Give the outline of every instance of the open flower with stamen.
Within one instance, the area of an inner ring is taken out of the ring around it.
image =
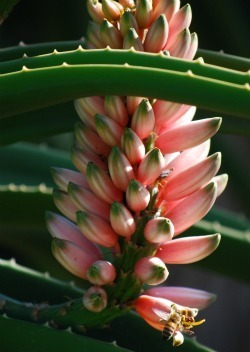
[[[134,308],[151,326],[164,332],[163,337],[172,337],[174,346],[183,343],[183,333],[191,333],[192,327],[202,323],[194,321],[199,308],[205,308],[213,299],[212,295],[203,291],[179,287],[175,288],[165,287],[150,289],[143,293],[144,283],[156,285],[166,280],[169,274],[166,264],[187,264],[203,259],[216,249],[220,241],[220,234],[176,238],[183,232],[205,216],[227,184],[227,175],[216,175],[221,165],[221,153],[215,153],[209,157],[210,139],[220,128],[221,118],[217,117],[193,121],[196,107],[174,102],[157,100],[152,97],[124,96],[109,96],[103,97],[96,96],[80,98],[75,101],[75,108],[81,120],[75,126],[75,141],[71,156],[77,171],[53,168],[53,178],[58,188],[54,192],[54,199],[58,208],[70,221],[63,217],[54,215],[47,217],[48,228],[53,237],[53,252],[61,264],[74,274],[94,284],[84,295],[83,302],[86,309],[96,312],[106,309],[105,316],[113,319],[112,308],[119,307],[120,312]],[[180,8],[180,1],[143,0],[139,1],[129,0],[112,1],[87,0],[87,8],[93,22],[89,25],[86,41],[87,47],[91,49],[109,48],[127,49],[133,46],[135,50],[155,53],[168,50],[169,55],[193,60],[198,44],[197,35],[189,30],[192,16],[190,4]],[[167,330],[169,319],[176,320],[171,333]]]

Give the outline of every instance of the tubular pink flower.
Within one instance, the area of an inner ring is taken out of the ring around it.
[[[168,38],[168,23],[164,14],[161,14],[153,23],[150,27],[149,31],[147,32],[144,44],[145,51],[156,53],[162,50],[166,43]]]
[[[139,165],[137,172],[137,179],[144,185],[149,185],[157,179],[160,175],[165,164],[165,160],[160,150],[161,149],[155,148],[149,151],[142,160],[140,164]]]
[[[95,122],[97,131],[102,140],[109,146],[111,147],[116,145],[120,145],[121,136],[122,136],[124,130],[125,129],[116,122],[110,118],[104,115],[95,114]]]
[[[228,176],[227,174],[224,174],[216,176],[213,178],[214,183],[215,181],[217,185],[217,198],[221,195],[226,187],[228,180]]]
[[[114,231],[108,222],[104,220],[93,214],[80,211],[77,211],[77,224],[83,235],[91,241],[102,246],[107,247],[112,247],[116,244],[118,239],[118,235]]]
[[[218,171],[220,167],[221,163],[221,153],[216,153],[211,156],[194,165],[173,177],[168,181],[167,181],[163,196],[166,201],[172,201],[181,199],[191,194],[207,184],[214,176]]]
[[[198,37],[196,33],[192,33],[191,36],[191,42],[188,50],[185,54],[184,58],[188,60],[193,60],[194,57],[197,51],[198,47]]]
[[[151,257],[146,257],[140,258],[137,262],[134,267],[134,273],[140,280],[140,281],[149,285],[157,285],[164,282],[167,278],[169,274],[167,268],[162,260],[156,257],[149,256]]]
[[[210,140],[208,139],[207,141],[192,148],[184,150],[182,153],[180,153],[169,162],[166,162],[166,164],[165,168],[168,169],[173,169],[173,172],[168,176],[168,180],[175,176],[186,169],[192,166],[206,158],[209,152],[210,146]]]
[[[106,308],[108,301],[108,299],[106,291],[102,288],[98,286],[91,286],[85,293],[83,297],[83,304],[85,308],[92,312],[100,312]]]
[[[108,161],[109,171],[112,180],[115,186],[122,191],[125,192],[130,181],[130,180],[135,178],[134,172],[132,167],[129,161],[125,155],[121,151],[119,147],[115,146],[116,147],[113,147],[110,153]]]
[[[75,100],[75,108],[78,114],[83,122],[84,123],[94,131],[96,131],[94,118],[95,114],[103,114],[105,113],[104,106],[104,100],[102,97],[96,96],[91,96],[93,97],[88,97],[82,98]]]
[[[221,236],[218,234],[214,234],[214,235],[187,237],[177,239],[161,244],[156,251],[155,256],[159,257],[164,263],[171,264],[187,264],[195,262],[201,260],[209,255],[218,247],[220,240]]]
[[[126,200],[128,205],[130,209],[136,212],[141,211],[145,209],[149,203],[150,199],[150,195],[148,190],[137,180],[131,180],[126,191]]]
[[[185,56],[189,49],[191,44],[191,34],[188,28],[186,28],[176,36],[176,40],[174,42],[171,46],[164,48],[167,49],[169,51],[171,56],[183,58]]]
[[[187,4],[184,6],[177,12],[173,15],[169,23],[169,36],[167,46],[167,48],[170,47],[175,40],[177,35],[186,28],[190,28],[189,27],[191,23],[192,17],[191,5]]]
[[[148,221],[144,229],[144,236],[148,242],[153,243],[162,243],[167,242],[171,240],[174,234],[174,227],[171,221],[168,219],[164,217],[158,217]]]
[[[129,237],[132,236],[136,229],[136,226],[135,221],[131,213],[130,212],[122,203],[114,202],[111,207],[110,212],[110,222],[112,227],[115,232],[121,236],[125,237]]]
[[[90,251],[90,248],[87,250],[69,241],[61,239],[54,238],[52,242],[52,252],[55,257],[63,267],[73,274],[83,279],[87,279],[87,270],[91,264],[97,260],[101,259],[101,257],[98,258],[98,256]]]
[[[85,174],[86,172],[87,166],[89,162],[93,162],[99,167],[104,170],[107,170],[108,168],[107,164],[102,160],[101,159],[98,155],[87,148],[81,148],[77,146],[74,146],[71,150],[71,159],[76,168],[82,173]]]
[[[216,198],[217,192],[217,186],[215,182],[210,182],[209,184],[185,198],[181,201],[174,207],[170,211],[163,215],[169,218],[172,222],[174,226],[175,230],[175,236],[179,234],[191,226],[205,216],[212,206]]]
[[[131,127],[134,131],[139,137],[139,138],[143,139],[147,138],[152,131],[153,131],[155,122],[155,118],[153,110],[151,105],[147,99],[143,99],[139,105],[136,109],[132,117],[131,126]]]
[[[118,29],[113,26],[112,23],[111,23],[104,18],[101,24],[100,28],[100,32],[101,40],[108,46],[113,49],[121,49],[122,47],[122,37]]]
[[[59,189],[53,189],[53,199],[56,206],[63,214],[71,220],[75,222],[76,220],[76,213],[78,209],[77,208],[72,202],[70,199],[70,198],[67,193]]]
[[[167,120],[158,127],[155,128],[157,134],[161,134],[170,129],[177,126],[189,123],[191,122],[196,112],[196,107],[194,106],[188,106],[183,104],[180,108],[178,112],[177,110],[176,113],[172,114],[172,117]]]
[[[138,26],[134,16],[133,15],[130,11],[125,10],[122,15],[121,17],[120,24],[120,30],[123,37],[125,37],[125,36],[130,29],[134,29],[137,34],[138,32]]]
[[[215,134],[219,128],[221,123],[221,118],[215,117],[216,118],[206,119],[195,121],[175,127],[159,135],[155,142],[155,146],[161,149],[162,153],[171,153],[182,150],[188,149],[196,146],[204,142]],[[187,135],[190,138],[186,138]]]
[[[105,144],[98,134],[94,132],[84,124],[78,121],[75,125],[75,137],[77,146],[85,148],[87,148],[94,153],[102,155],[108,155],[110,148],[107,144]]]
[[[118,2],[107,0],[102,0],[102,9],[105,16],[109,21],[115,21],[119,19],[123,10],[123,6],[118,3]]]
[[[161,286],[159,287],[154,287],[147,290],[143,293],[146,295],[167,299],[176,303],[180,305],[187,306],[192,308],[205,309],[215,300],[216,296],[213,294],[206,291],[196,289],[192,288],[183,287],[167,286]]]
[[[108,116],[116,122],[121,126],[124,127],[127,125],[129,118],[128,113],[125,106],[123,101],[122,100],[119,96],[106,96],[104,101],[105,111],[106,115]]]
[[[150,0],[140,0],[136,7],[135,17],[137,21],[139,28],[147,28],[150,24],[152,20],[152,1]]]
[[[77,208],[79,210],[86,211],[98,216],[103,219],[109,221],[110,206],[104,201],[99,198],[91,191],[70,182],[68,186],[68,193],[70,198]]]
[[[89,188],[89,186],[85,175],[76,171],[71,170],[62,168],[55,167],[51,167],[52,175],[54,181],[59,188],[64,191],[67,191],[68,183],[71,181],[78,185],[83,187],[85,188]]]
[[[52,212],[46,212],[46,223],[48,230],[53,237],[71,242],[87,251],[97,258],[102,259],[103,256],[101,250],[93,243],[83,236],[81,232],[76,225],[67,219],[62,216]]]
[[[91,189],[97,196],[98,197],[103,200],[109,204],[111,204],[115,201],[121,202],[123,195],[121,191],[117,188],[115,186],[110,178],[106,173],[106,172],[93,163],[91,162],[90,162],[87,167],[86,172],[87,179]]]
[[[153,2],[154,9],[153,11],[152,20],[154,20],[160,16],[162,14],[164,14],[166,17],[168,22],[170,22],[171,19],[174,14],[179,10],[180,6],[180,0],[167,0],[163,1],[159,0]]]
[[[123,151],[132,165],[139,164],[145,155],[145,147],[143,143],[136,133],[130,128],[125,128],[124,132],[121,139],[121,146]]]
[[[134,28],[130,28],[127,32],[124,38],[123,45],[123,49],[127,49],[126,50],[133,48],[137,51],[144,51],[144,47],[140,38]]]
[[[112,283],[115,279],[116,275],[116,271],[115,268],[112,263],[103,260],[99,260],[90,265],[90,266],[87,271],[87,275],[88,279],[92,284],[99,285],[104,285]]]

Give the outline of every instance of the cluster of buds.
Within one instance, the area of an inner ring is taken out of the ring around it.
[[[53,178],[58,187],[54,191],[54,202],[64,216],[48,212],[47,221],[48,228],[53,237],[52,249],[56,258],[68,271],[92,284],[85,294],[83,300],[84,307],[96,313],[113,306],[132,307],[153,327],[168,333],[167,338],[173,337],[173,345],[180,345],[183,341],[182,332],[190,332],[191,327],[198,325],[194,318],[198,311],[208,305],[212,298],[211,294],[202,291],[180,287],[169,287],[153,288],[143,293],[143,284],[156,285],[164,282],[169,274],[166,264],[180,264],[196,262],[211,254],[219,246],[220,234],[175,238],[205,216],[226,186],[227,175],[216,176],[221,164],[221,153],[215,153],[209,157],[210,139],[217,131],[222,120],[218,117],[196,121],[192,121],[196,110],[194,106],[134,96],[93,96],[75,100],[75,107],[81,119],[75,126],[75,144],[72,150],[72,161],[78,171],[53,168]],[[197,48],[197,34],[190,34],[191,10],[189,4],[180,9],[180,0],[122,0],[118,1],[106,0],[87,0],[87,8],[93,21],[89,24],[86,43],[91,50],[107,47],[123,49],[133,48],[137,50],[152,52],[167,51],[172,55],[192,60]]]

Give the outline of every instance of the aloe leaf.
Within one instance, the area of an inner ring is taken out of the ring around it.
[[[249,118],[250,101],[249,96],[250,91],[247,85],[239,85],[195,75],[191,72],[183,72],[126,65],[73,65],[63,64],[62,66],[34,69],[24,69],[18,72],[2,75],[0,82],[2,86],[1,94],[2,112],[2,117],[6,117],[32,110],[53,105],[84,96],[93,95],[126,95],[147,96],[194,105],[207,109]],[[19,92],[15,97],[15,104],[13,104],[13,86]]]
[[[0,3],[0,25],[2,24],[12,10],[13,8],[20,0],[1,0]]]
[[[19,351],[40,352],[54,352],[56,345],[56,350],[60,350],[61,352],[76,351],[92,351],[115,352],[129,352],[129,350],[117,346],[115,342],[108,343],[89,338],[72,333],[70,330],[56,330],[44,325],[35,324],[28,322],[10,318],[4,316],[0,316],[0,328],[3,333],[1,340],[1,348],[5,351],[14,351],[18,349]],[[15,332],[15,338],[13,338],[13,332]]]
[[[242,57],[228,54],[226,54],[223,52],[217,52],[209,50],[202,49],[198,49],[196,57],[202,57],[205,61],[206,62],[210,64],[228,68],[235,70],[243,71],[248,71],[250,68],[250,60],[247,58]]]
[[[137,52],[133,49],[127,50],[115,50],[110,48],[94,50],[85,50],[80,47],[76,51],[60,52],[54,51],[50,54],[33,57],[28,57],[24,56],[23,58],[6,62],[0,64],[0,74],[11,73],[18,71],[21,71],[24,66],[30,69],[38,68],[42,68],[61,65],[65,62],[70,65],[95,64],[107,64],[118,65],[126,63],[130,65],[148,67],[185,72],[190,70],[197,75],[220,80],[237,84],[243,84],[250,83],[250,78],[247,72],[245,73],[205,64],[200,58],[194,61],[190,61],[173,57],[168,57],[162,53],[157,54],[142,52]]]

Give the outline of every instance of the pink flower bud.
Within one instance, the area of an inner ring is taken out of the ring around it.
[[[137,34],[138,32],[138,26],[134,16],[133,15],[131,11],[125,10],[122,15],[120,21],[120,30],[123,37],[125,37],[126,34],[129,29],[134,29]]]
[[[106,308],[108,301],[107,293],[106,292],[103,288],[96,286],[91,286],[85,293],[83,297],[83,304],[86,309],[93,312],[100,312]]]
[[[180,151],[194,147],[204,142],[208,139],[212,137],[218,130],[220,126],[221,122],[221,118],[215,117],[216,118],[206,119],[195,121],[175,127],[159,135],[155,142],[155,146],[159,148],[163,154],[177,152],[175,151]],[[187,135],[190,138],[186,138]]]
[[[109,21],[114,21],[119,20],[120,17],[123,10],[123,6],[118,3],[119,2],[108,0],[102,0],[102,9],[105,16]]]
[[[156,53],[162,50],[166,44],[168,37],[168,23],[164,14],[161,14],[153,23],[150,28],[146,35],[145,42],[144,40],[144,45],[145,51]]]
[[[110,118],[106,116],[97,114],[96,116],[95,114],[95,122],[97,131],[102,140],[109,146],[121,145],[120,144],[121,136],[122,136],[124,128],[121,126],[116,122]]]
[[[137,180],[131,180],[126,191],[126,200],[128,205],[130,209],[136,212],[144,210],[148,205],[150,200],[150,194],[148,190]]]
[[[218,247],[221,237],[218,233],[213,235],[202,236],[186,237],[177,239],[161,244],[156,251],[155,256],[159,257],[164,262],[168,264],[186,264],[195,262],[200,260],[208,256]]]
[[[144,51],[144,47],[141,40],[136,31],[134,28],[129,28],[124,38],[123,45],[123,49],[128,49],[126,50],[133,48],[137,51]]]
[[[179,10],[180,4],[180,0],[163,1],[161,0],[159,1],[154,1],[153,4],[154,8],[152,18],[153,21],[158,18],[161,14],[164,14],[166,17],[168,22],[170,21],[174,13],[175,13]]]
[[[76,213],[78,209],[77,208],[71,200],[67,193],[61,190],[57,189],[53,189],[53,199],[56,206],[63,214],[71,220],[75,222],[76,220]]]
[[[75,125],[75,132],[76,144],[80,147],[84,147],[97,154],[104,155],[108,155],[109,151],[110,151],[110,147],[105,143],[103,141],[99,136],[98,134],[94,132],[88,127],[84,124],[78,121]]]
[[[102,10],[102,4],[97,0],[87,0],[87,9],[89,14],[94,21],[100,24],[105,16]]]
[[[69,241],[82,248],[96,258],[102,259],[103,256],[101,251],[98,246],[93,243],[83,236],[81,232],[77,226],[73,223],[64,217],[54,213],[50,212],[46,212],[46,221],[47,227],[51,235],[55,238]]]
[[[108,222],[104,220],[93,214],[79,211],[77,213],[77,224],[82,233],[86,237],[91,241],[102,246],[107,247],[112,247],[116,244],[118,239],[118,235],[114,231]]]
[[[125,207],[122,203],[114,202],[111,207],[110,214],[110,219],[111,225],[114,231],[121,236],[125,237],[129,237],[132,236],[136,229],[136,225],[133,217],[129,210]]]
[[[148,221],[144,229],[144,235],[147,241],[151,243],[163,243],[171,240],[174,234],[174,227],[171,221],[168,219],[164,217],[157,217],[159,218],[155,218]]]
[[[155,118],[152,106],[151,105],[147,99],[143,99],[132,116],[131,127],[139,137],[139,138],[143,139],[147,138],[152,131],[153,131],[155,122]]]
[[[189,28],[192,18],[192,13],[191,6],[188,4],[184,5],[179,11],[174,14],[169,23],[169,37],[167,45],[167,49],[168,48],[172,45],[172,43],[176,41],[176,35],[182,31],[186,28]]]
[[[108,46],[113,49],[121,49],[122,47],[122,38],[121,34],[118,29],[113,26],[110,22],[105,19],[103,19],[103,20],[100,27],[100,35],[103,42]]]
[[[139,163],[145,155],[145,147],[143,143],[136,133],[131,129],[130,128],[126,128],[122,136],[121,143],[121,147],[131,164],[134,165]]]
[[[191,42],[188,50],[185,54],[183,58],[185,58],[187,60],[193,60],[194,57],[197,51],[198,47],[198,37],[196,33],[192,33],[191,36]]]
[[[135,15],[139,28],[147,28],[150,24],[152,20],[152,1],[150,0],[142,0],[137,4],[136,8],[136,12]]]
[[[216,299],[215,295],[206,291],[190,288],[185,287],[165,286],[158,287],[154,287],[145,291],[144,294],[147,295],[164,298],[175,302],[180,305],[187,306],[192,308],[205,309],[209,305]]]
[[[105,112],[107,116],[108,116],[116,122],[121,126],[126,126],[129,118],[128,113],[124,104],[122,100],[119,96],[107,96],[106,95],[104,104],[105,106]]]
[[[139,259],[135,265],[134,270],[135,275],[140,279],[140,281],[149,285],[157,285],[165,281],[167,278],[169,274],[167,268],[163,262],[163,261],[156,257],[144,257],[140,259]]]
[[[149,151],[142,160],[140,164],[139,165],[137,172],[137,178],[141,183],[145,185],[149,185],[155,181],[160,175],[165,164],[165,160],[160,150],[161,149],[155,148]]]
[[[167,182],[164,193],[164,199],[168,201],[172,201],[180,199],[185,197],[191,194],[195,191],[204,186],[212,179],[219,169],[221,164],[221,153],[216,153],[189,168],[188,168],[178,174],[174,178],[174,176]]]
[[[113,147],[109,156],[108,162],[110,175],[116,187],[121,190],[125,192],[129,183],[131,179],[135,178],[134,172],[132,167],[129,161],[125,155],[121,151],[119,147],[115,146],[116,147]]]
[[[75,183],[76,184],[85,188],[89,188],[88,182],[87,181],[86,176],[76,171],[71,170],[62,168],[54,167],[51,168],[52,174],[52,176],[54,181],[59,188],[64,191],[67,191],[68,184],[70,181]]]
[[[92,97],[88,97],[77,99],[74,104],[77,112],[83,122],[94,131],[96,131],[94,117],[96,113],[100,114],[104,114],[104,100],[102,97],[96,96],[90,96]]]
[[[75,275],[83,279],[87,279],[87,270],[91,264],[97,260],[102,259],[97,257],[96,253],[92,253],[89,247],[87,250],[69,241],[56,238],[54,238],[52,242],[52,251],[54,255],[61,265],[70,272]]]
[[[142,97],[128,96],[127,97],[127,110],[129,114],[129,115],[133,115],[136,109],[143,99],[146,99]]]
[[[125,9],[128,8],[133,9],[135,7],[135,3],[134,0],[119,0],[119,2]]]
[[[105,285],[111,283],[115,280],[116,275],[116,271],[114,266],[110,262],[101,260],[99,260],[95,262],[88,268],[87,273],[88,280],[93,284],[98,285]]]
[[[69,183],[68,189],[68,193],[70,198],[77,208],[79,210],[86,211],[98,216],[103,219],[109,221],[110,206],[104,201],[99,198],[91,191],[81,187],[73,183]]]
[[[186,28],[176,36],[175,40],[171,46],[169,47],[163,48],[166,49],[170,52],[170,55],[174,57],[178,57],[183,58],[188,51],[191,44],[191,34],[189,30],[189,29]]]
[[[185,198],[181,201],[168,212],[164,216],[168,217],[173,222],[175,230],[175,236],[179,234],[191,226],[205,216],[212,206],[216,198],[217,192],[217,186],[215,182],[210,182],[209,184]]]
[[[93,162],[99,167],[104,170],[107,170],[108,168],[107,164],[102,160],[101,159],[98,155],[87,148],[80,148],[76,146],[71,149],[71,159],[76,168],[83,174],[87,173],[86,172],[87,166],[89,162]]]
[[[91,189],[97,196],[98,197],[103,200],[109,204],[111,204],[115,201],[121,201],[123,197],[123,195],[121,191],[117,188],[115,186],[110,178],[105,171],[100,168],[96,165],[94,163],[90,162],[87,167],[86,172],[87,179]]]

